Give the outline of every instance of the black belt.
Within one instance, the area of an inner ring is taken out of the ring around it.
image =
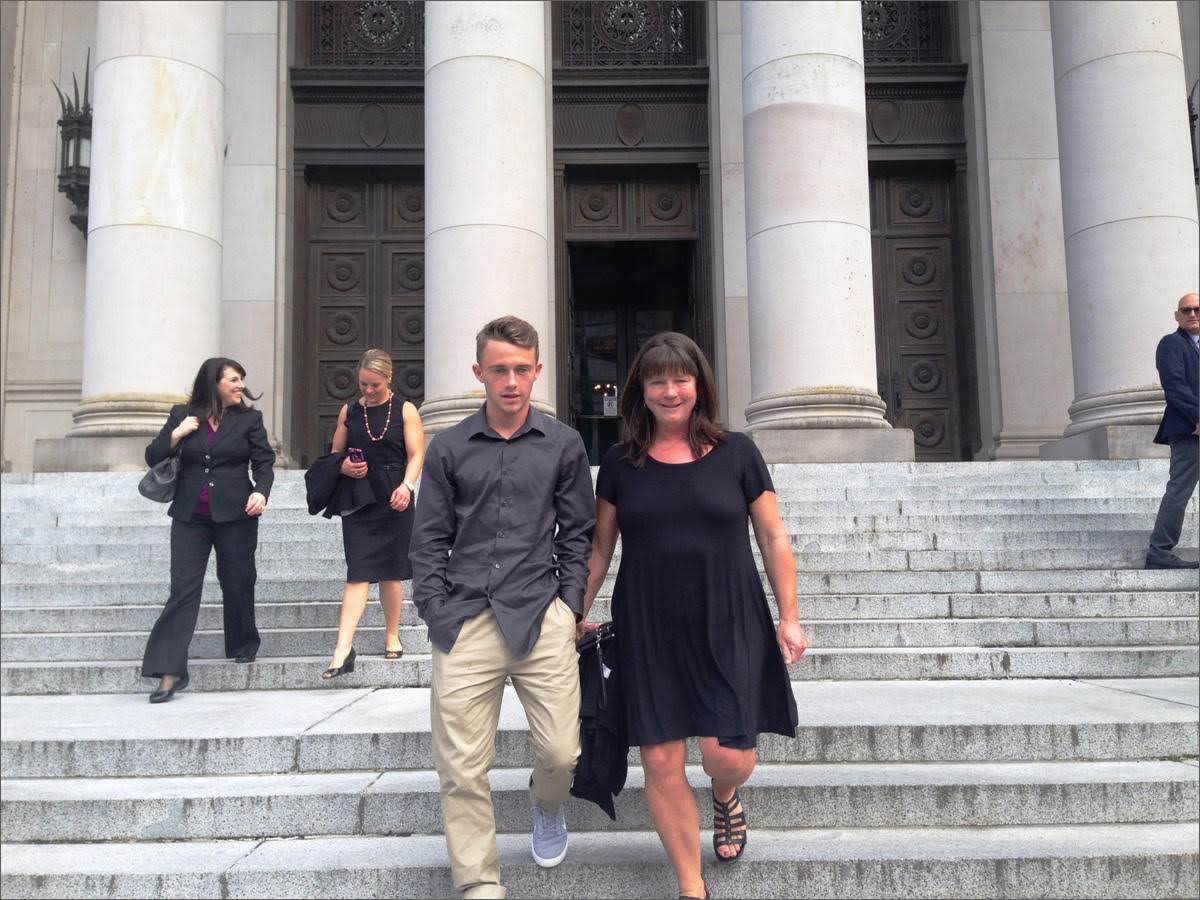
[[[378,464],[372,467],[374,468],[384,470],[398,470],[402,471],[407,468],[407,464],[394,464],[388,463],[386,464]]]

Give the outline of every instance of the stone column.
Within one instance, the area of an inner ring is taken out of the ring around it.
[[[545,21],[543,4],[516,0],[446,0],[425,5],[425,121],[426,399],[421,410],[426,429],[433,434],[454,424],[479,407],[483,399],[482,386],[472,376],[476,333],[487,320],[510,313],[533,323],[541,338],[543,363],[554,366],[545,349],[552,345],[547,269],[549,265]],[[535,388],[534,403],[553,415],[549,378],[543,377]]]
[[[1051,2],[1050,7],[1075,396],[1063,440],[1042,446],[1042,458],[1110,458],[1152,455],[1151,441],[1164,405],[1153,360],[1158,339],[1175,328],[1171,314],[1180,295],[1197,289],[1200,245],[1186,110],[1186,93],[1178,8],[1174,2],[1105,2]]]
[[[865,87],[860,4],[856,2],[748,2],[742,4],[742,80],[752,400],[746,411],[748,427],[770,462],[912,460],[915,453],[910,430],[891,430],[877,387],[865,110]]]
[[[224,2],[133,2],[109,0],[98,6],[81,401],[74,414],[75,428],[58,448],[39,446],[45,468],[101,469],[139,466],[146,436],[158,432],[172,403],[182,400],[201,361],[218,352],[222,273],[222,173],[224,85]]]

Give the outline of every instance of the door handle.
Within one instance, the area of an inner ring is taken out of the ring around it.
[[[894,396],[893,412],[898,417],[902,410],[902,384],[900,380],[900,375],[898,371],[894,371],[892,377]]]

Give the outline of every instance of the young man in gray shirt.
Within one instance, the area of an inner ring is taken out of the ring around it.
[[[427,452],[411,545],[414,604],[429,630],[433,659],[431,706],[433,749],[440,780],[444,823],[453,882],[469,898],[504,898],[489,781],[505,679],[509,676],[527,715],[536,760],[531,785],[533,859],[544,868],[557,865],[566,855],[568,834],[563,810],[578,757],[580,692],[575,638],[577,618],[582,615],[591,537],[595,523],[595,501],[586,451],[578,432],[531,407],[531,390],[541,370],[536,329],[516,316],[490,321],[477,335],[475,377],[485,386],[486,402],[480,410],[436,437]]]

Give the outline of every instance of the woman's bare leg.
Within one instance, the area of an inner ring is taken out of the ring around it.
[[[401,581],[382,581],[380,585],[380,603],[383,608],[385,617],[385,651],[401,651],[401,643],[399,633],[401,611],[403,600],[403,585]]]
[[[330,667],[341,667],[351,649],[357,627],[365,610],[369,586],[368,582],[348,582],[345,587],[341,607],[337,640]]]
[[[677,877],[680,894],[703,898],[705,891],[701,868],[699,833],[699,814],[692,789],[688,783],[685,769],[686,741],[674,741],[641,747],[647,803],[658,834]]]
[[[713,792],[717,800],[724,803],[728,802],[736,790],[749,779],[756,763],[756,749],[739,749],[722,747],[717,738],[706,737],[700,739],[700,747],[703,760],[704,771],[712,778]],[[721,845],[717,851],[722,857],[729,858],[737,855],[739,849],[733,845]],[[738,812],[736,807],[732,812]]]

